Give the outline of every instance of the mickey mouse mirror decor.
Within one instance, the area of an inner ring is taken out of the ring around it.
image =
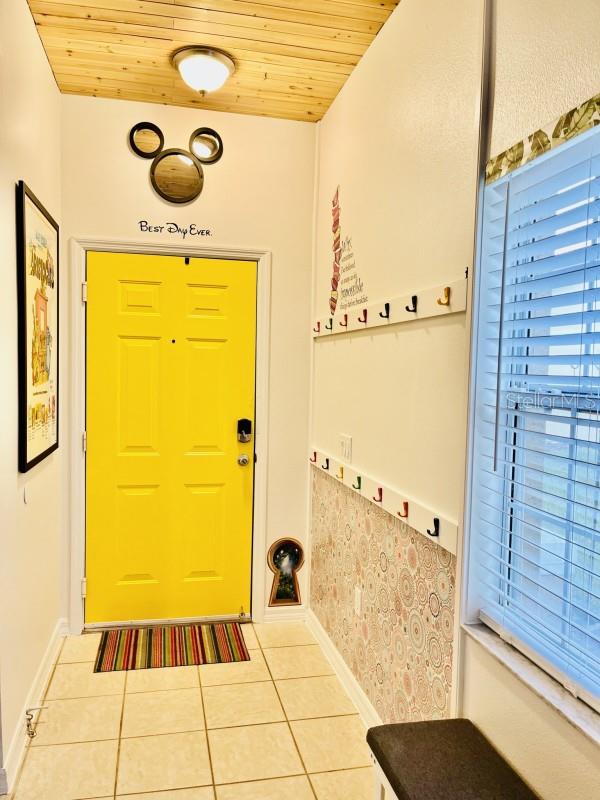
[[[168,202],[178,204],[189,203],[198,197],[203,190],[204,176],[202,165],[215,164],[223,156],[223,143],[219,134],[213,129],[206,127],[196,129],[192,134],[189,141],[189,150],[174,148],[164,149],[164,135],[158,126],[149,122],[140,122],[131,128],[129,135],[129,144],[135,154],[146,159],[152,159],[150,170],[150,177],[152,185],[157,194]]]
[[[297,572],[302,566],[304,562],[304,554],[302,546],[296,539],[286,538],[275,542],[269,550],[267,559],[269,567],[274,574],[273,584],[270,597],[269,606],[288,605],[295,605],[301,603]]]
[[[154,158],[162,149],[164,145],[164,137],[161,130],[155,124],[148,122],[140,122],[131,129],[129,135],[129,140],[132,150],[138,155],[143,158]]]

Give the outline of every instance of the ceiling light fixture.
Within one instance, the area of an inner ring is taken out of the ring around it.
[[[233,60],[227,53],[213,48],[198,46],[189,46],[177,50],[172,57],[172,62],[179,72],[181,77],[186,84],[194,90],[202,93],[215,91],[221,88],[235,70],[235,64]]]

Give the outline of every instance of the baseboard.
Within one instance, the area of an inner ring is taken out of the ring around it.
[[[286,606],[278,608],[270,607],[265,609],[261,622],[264,623],[283,622],[294,621],[306,621],[307,613],[305,606]]]
[[[318,642],[347,693],[357,708],[361,718],[367,727],[371,727],[383,724],[379,715],[344,659],[337,649],[326,631],[312,610],[308,609],[306,613],[306,623]]]
[[[3,769],[5,786],[2,785],[2,776],[0,772],[0,793],[7,793],[11,790],[23,759],[28,741],[25,731],[25,714],[27,708],[40,706],[57,657],[62,637],[68,633],[68,621],[61,617],[57,622],[49,641],[21,711],[19,723],[7,750]]]

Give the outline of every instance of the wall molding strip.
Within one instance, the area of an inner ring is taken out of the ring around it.
[[[310,607],[306,615],[306,624],[320,646],[343,687],[356,707],[363,722],[367,728],[383,724],[382,720],[348,665],[314,612]]]
[[[381,301],[342,310],[340,314],[317,319],[312,330],[314,339],[335,335],[341,335],[378,327],[387,327],[398,324],[418,321],[423,319],[465,312],[467,307],[467,280],[463,278],[428,289],[416,289],[409,294],[393,296]],[[413,308],[413,300],[417,298],[416,311],[408,311],[407,308]]]
[[[359,494],[397,519],[403,519],[409,526],[455,555],[457,551],[458,523],[402,491],[369,475],[355,466],[349,465],[321,450],[312,449],[309,459],[313,468],[326,472],[331,478],[344,484],[349,490]]]

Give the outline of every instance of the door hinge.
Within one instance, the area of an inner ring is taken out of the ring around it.
[[[84,578],[81,581],[81,596],[84,600],[87,596],[87,580],[88,579]]]
[[[87,431],[82,432],[82,450],[85,454],[87,451]]]
[[[87,282],[82,282],[81,287],[81,298],[83,303],[86,303],[88,299],[87,290]]]

